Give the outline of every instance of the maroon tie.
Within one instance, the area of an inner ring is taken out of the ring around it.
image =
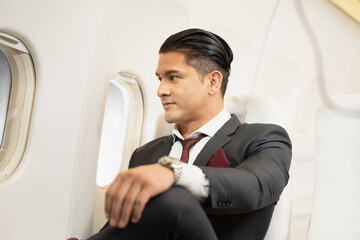
[[[188,163],[189,155],[189,151],[192,146],[193,146],[204,137],[207,135],[202,134],[198,137],[193,139],[189,139],[183,140],[179,139],[183,147],[183,149],[181,157],[181,161],[187,163]]]

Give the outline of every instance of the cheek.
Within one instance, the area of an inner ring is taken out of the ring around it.
[[[199,83],[193,83],[191,84],[187,84],[177,88],[173,89],[172,94],[172,95],[176,101],[179,107],[190,110],[190,111],[194,111],[193,107],[194,108],[198,107],[205,101],[207,92],[206,91],[205,87]]]
[[[194,91],[191,90],[193,89],[188,89],[187,91],[183,91],[181,95],[181,102],[183,106],[187,108],[192,107],[198,98],[198,92]]]
[[[184,100],[187,106],[187,109],[192,112],[197,112],[203,105],[206,98],[205,97],[201,91],[192,92],[192,93],[188,95],[187,96]]]

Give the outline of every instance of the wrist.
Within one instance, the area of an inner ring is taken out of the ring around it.
[[[174,184],[176,184],[176,183],[180,177],[182,172],[182,165],[180,160],[178,159],[167,156],[164,156],[159,159],[158,163],[164,167],[168,168],[169,169],[173,172],[174,178]]]

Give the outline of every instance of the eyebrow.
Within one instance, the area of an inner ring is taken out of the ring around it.
[[[172,74],[181,73],[181,71],[175,70],[169,70],[165,72],[165,76],[168,76]],[[160,77],[160,74],[156,73],[154,74],[159,77]]]

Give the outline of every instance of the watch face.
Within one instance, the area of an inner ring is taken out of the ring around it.
[[[169,165],[173,162],[168,158],[165,158],[164,160],[164,164]]]
[[[174,164],[179,164],[181,161],[178,159],[166,156],[165,156],[161,158],[160,157],[159,163],[160,163],[165,166],[171,167],[172,169],[171,165]]]
[[[174,172],[174,183],[176,183],[180,177],[182,170],[182,168],[181,161],[178,159],[166,156],[162,157],[157,161],[161,164],[161,165],[167,168],[168,168]]]

